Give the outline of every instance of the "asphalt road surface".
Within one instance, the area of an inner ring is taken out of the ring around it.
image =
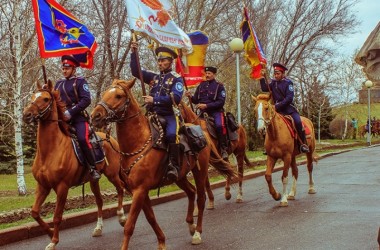
[[[377,241],[380,222],[380,166],[379,161],[380,147],[369,147],[321,159],[314,167],[314,173],[315,185],[317,193],[313,195],[307,194],[308,184],[307,172],[305,165],[299,166],[300,172],[296,200],[290,201],[288,207],[279,207],[279,202],[273,200],[269,194],[264,177],[255,178],[244,182],[244,202],[237,204],[234,200],[226,201],[224,197],[224,188],[215,189],[216,206],[215,210],[206,210],[202,238],[202,244],[195,246],[191,245],[191,239],[185,220],[185,213],[188,199],[182,199],[155,206],[154,210],[159,223],[166,235],[167,249],[195,250],[204,249],[210,250],[231,249],[247,250],[256,249],[298,249],[303,250],[311,249],[378,250],[379,246]],[[117,218],[113,217],[104,221],[103,237],[91,238],[91,233],[96,224],[90,224],[62,231],[57,249],[91,249],[95,250],[112,249],[120,249],[123,236],[123,231],[117,222]],[[157,249],[157,242],[153,231],[141,213],[130,244],[130,249],[142,250],[149,249]],[[50,242],[48,236],[43,236],[0,247],[5,250],[21,249],[32,250],[36,249],[41,250]],[[277,172],[272,176],[277,190],[282,189],[280,180],[281,172]],[[236,186],[233,190],[233,199],[236,199]]]

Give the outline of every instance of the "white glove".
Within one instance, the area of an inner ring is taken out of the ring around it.
[[[68,120],[72,119],[71,118],[71,115],[67,109],[64,113],[64,117]]]

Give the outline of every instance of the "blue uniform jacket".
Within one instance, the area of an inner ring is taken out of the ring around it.
[[[207,107],[205,111],[209,114],[216,112],[224,112],[223,107],[225,103],[226,95],[225,89],[223,85],[215,80],[208,81],[204,81],[200,83],[191,99],[194,104],[198,104],[199,103],[203,104],[207,104]]]
[[[153,97],[153,103],[152,110],[156,112],[158,115],[165,116],[170,115],[174,115],[172,107],[173,102],[172,101],[170,94],[172,92],[174,96],[174,100],[176,104],[180,103],[183,93],[183,80],[181,76],[177,73],[173,71],[156,73],[150,71],[142,70],[143,81],[151,86],[149,95]],[[131,53],[131,59],[130,66],[132,73],[133,77],[139,78],[138,69],[136,61],[136,57],[135,53]]]
[[[83,116],[81,112],[85,110],[91,103],[91,97],[89,87],[87,81],[82,77],[78,77],[74,76],[69,79],[63,79],[58,81],[55,85],[55,90],[59,90],[61,99],[63,101],[66,103],[66,107],[69,112],[71,116],[71,121],[75,122],[84,121],[88,120]],[[75,88],[77,92],[77,98],[74,89],[74,83],[76,84]]]
[[[293,82],[289,79],[285,78],[279,81],[272,79],[270,83],[269,82],[269,89],[264,77],[260,80],[261,90],[265,92],[268,92],[270,87],[270,89],[272,93],[272,95],[273,102],[275,103],[275,107],[276,111],[280,113],[285,115],[289,115],[295,112],[299,113],[298,112],[293,103],[294,95]]]

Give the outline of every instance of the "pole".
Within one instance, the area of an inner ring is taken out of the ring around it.
[[[241,124],[241,115],[240,98],[240,74],[239,57],[239,52],[235,52],[236,56],[236,72],[237,90],[237,111],[238,123]]]
[[[136,61],[138,69],[139,76],[141,84],[142,90],[142,95],[145,96],[146,96],[145,84],[143,80],[143,77],[141,69],[139,57],[138,50],[136,49],[135,51]],[[132,29],[132,41],[135,42],[137,41],[136,35]]]
[[[368,86],[368,128],[367,141],[367,145],[370,146],[371,146],[371,123],[370,106],[370,89]]]

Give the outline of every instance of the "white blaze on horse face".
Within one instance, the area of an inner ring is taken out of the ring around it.
[[[259,103],[257,110],[257,128],[258,132],[260,132],[261,134],[261,132],[265,131],[265,126],[263,114],[263,104],[261,103]]]
[[[38,98],[42,96],[42,93],[40,92],[35,93],[32,97],[32,102],[35,102]]]

